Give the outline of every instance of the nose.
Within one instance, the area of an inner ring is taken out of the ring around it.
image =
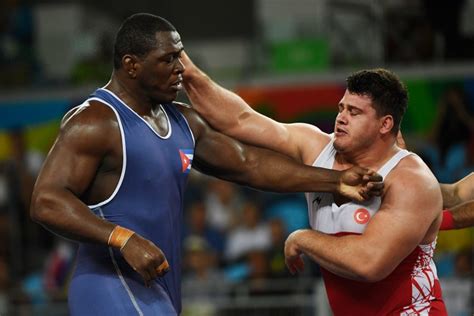
[[[336,123],[339,124],[343,124],[341,125],[347,124],[347,119],[346,112],[347,111],[343,110],[339,112],[336,118]]]
[[[177,63],[175,69],[176,72],[181,74],[182,73],[184,72],[186,68],[181,60],[181,58],[177,58]]]

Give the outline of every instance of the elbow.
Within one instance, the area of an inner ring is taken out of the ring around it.
[[[47,195],[49,194],[43,193],[34,193],[31,201],[30,210],[30,216],[31,220],[40,224],[44,224],[48,223],[51,216],[48,206],[52,201],[52,198]]]
[[[362,264],[356,273],[359,281],[363,282],[372,283],[380,281],[384,279],[389,276],[393,269],[390,269],[390,265],[380,263],[373,259],[366,264]]]
[[[367,271],[361,272],[358,276],[359,281],[369,283],[374,283],[382,280],[386,278],[389,274],[384,273],[383,271],[373,270],[371,271]]]

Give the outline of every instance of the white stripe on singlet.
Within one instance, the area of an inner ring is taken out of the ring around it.
[[[110,256],[115,269],[118,276],[127,293],[129,297],[139,316],[143,316],[144,315],[137,302],[130,288],[126,282],[114,256],[113,251],[111,247],[108,247]],[[98,210],[101,217],[104,218],[104,216],[101,208],[99,207],[98,206]]]

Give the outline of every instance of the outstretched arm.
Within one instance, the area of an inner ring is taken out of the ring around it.
[[[203,172],[220,178],[259,189],[278,192],[306,192],[313,191],[339,193],[353,199],[361,200],[366,199],[370,195],[381,195],[383,186],[381,177],[366,169],[356,167],[343,172],[308,166],[297,162],[286,156],[264,149],[240,143],[229,137],[210,128],[207,124],[197,113],[190,109],[182,107],[181,110],[186,117],[194,133],[196,140],[196,145],[193,166]],[[369,180],[377,182],[368,184]]]
[[[474,226],[474,200],[472,200],[467,202],[459,204],[455,206],[450,209],[445,209],[443,212],[443,220],[441,225],[440,230],[449,230],[466,228]]]
[[[239,96],[233,92],[220,86],[194,65],[187,55],[183,51],[182,61],[186,68],[183,75],[186,92],[195,110],[216,130],[243,142],[273,150],[281,153],[303,162],[308,162],[315,157],[311,149],[315,147],[322,149],[328,140],[327,136],[312,125],[300,123],[290,124],[284,124],[273,120],[255,111]]]
[[[468,175],[462,179],[455,183],[449,184],[440,184],[441,189],[443,197],[443,206],[446,208],[451,208],[457,205],[470,200],[474,200],[474,172]]]
[[[417,170],[419,166],[414,168],[399,170],[394,174],[389,175],[386,192],[380,209],[370,221],[363,234],[338,237],[311,230],[300,230],[293,233],[288,237],[285,246],[285,256],[287,265],[292,273],[303,268],[300,255],[305,254],[329,271],[340,276],[360,281],[375,282],[387,277],[420,243],[432,241],[425,240],[428,230],[431,234],[429,238],[434,240],[440,220],[441,198],[436,180],[427,170]],[[407,192],[406,188],[410,186],[411,190]]]

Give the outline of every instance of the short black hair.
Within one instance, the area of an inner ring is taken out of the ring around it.
[[[408,105],[408,93],[406,87],[400,79],[392,71],[380,68],[375,69],[359,71],[352,74],[347,78],[347,88],[350,93],[354,93],[360,95],[366,95],[371,97],[374,107],[378,116],[392,115],[394,122],[393,133],[397,134],[400,128],[400,125]]]
[[[142,57],[157,47],[156,36],[156,32],[176,31],[176,28],[168,21],[160,16],[144,13],[138,13],[132,15],[125,20],[118,31],[115,39],[114,48],[114,68],[118,70],[121,66],[121,59],[126,54],[133,54]]]

